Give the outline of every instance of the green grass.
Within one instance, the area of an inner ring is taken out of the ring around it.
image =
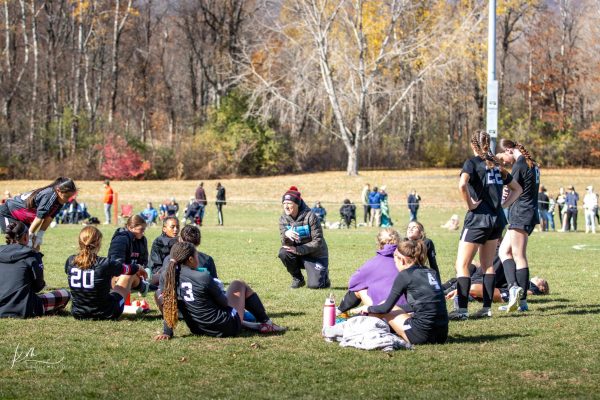
[[[549,296],[530,298],[530,312],[525,315],[495,313],[491,320],[451,323],[449,343],[441,346],[420,346],[414,351],[400,351],[389,354],[341,348],[337,344],[324,342],[320,336],[322,304],[329,291],[288,288],[291,279],[276,256],[279,245],[277,223],[280,210],[275,202],[263,205],[233,203],[225,207],[225,227],[217,227],[212,204],[203,230],[202,250],[214,257],[222,280],[243,279],[256,289],[274,320],[290,329],[281,336],[266,336],[244,333],[238,338],[218,339],[191,335],[183,322],[177,327],[175,340],[157,343],[151,339],[162,327],[156,311],[142,318],[107,322],[77,321],[67,315],[30,320],[0,320],[0,398],[194,398],[542,398],[596,398],[600,383],[600,339],[597,332],[599,308],[597,292],[599,239],[582,233],[533,233],[529,250],[532,273],[548,278],[552,292]],[[336,298],[341,299],[350,274],[374,253],[376,229],[362,228],[355,230],[325,230],[330,251],[330,273]],[[60,226],[46,234],[44,248],[47,286],[65,288],[64,260],[76,250],[78,226]],[[443,231],[437,227],[458,209],[423,206],[420,216],[436,246],[444,281],[452,275],[459,233]],[[50,365],[21,362],[12,365],[17,345],[22,353],[34,347],[35,359],[60,363]],[[399,229],[405,229],[407,211],[399,205],[391,210]],[[454,192],[456,180],[433,177],[426,184],[451,187]],[[323,175],[304,176],[302,186],[322,185]],[[114,227],[101,226],[105,238],[103,250],[105,254]],[[150,244],[160,231],[154,226],[146,231]],[[167,194],[167,184],[140,182],[138,186],[165,185],[156,190]],[[350,192],[351,182],[343,181],[340,190]],[[576,244],[588,244],[582,251],[572,248]],[[269,200],[275,199],[281,189],[277,186]],[[243,180],[243,185],[253,186],[253,180]],[[339,206],[329,206],[332,217]]]

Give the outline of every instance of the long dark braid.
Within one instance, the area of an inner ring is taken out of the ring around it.
[[[501,144],[502,148],[507,149],[517,149],[525,157],[527,164],[529,168],[533,168],[535,166],[539,166],[539,164],[534,160],[529,152],[522,144],[512,140],[508,139],[502,139]]]
[[[508,175],[508,171],[504,168],[502,163],[491,153],[490,148],[490,136],[485,130],[481,130],[476,132],[472,135],[470,143],[473,150],[480,158],[486,162],[486,166],[491,169],[491,168],[498,167],[499,168],[503,178],[504,178]]]
[[[170,256],[171,258],[166,271],[165,278],[165,284],[163,294],[163,317],[168,327],[172,329],[176,327],[178,320],[177,295],[176,290],[178,283],[176,267],[184,262],[194,255],[196,251],[193,244],[184,242],[178,242],[172,246]]]

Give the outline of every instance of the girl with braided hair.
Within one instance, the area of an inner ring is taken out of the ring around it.
[[[502,207],[509,207],[518,197],[522,191],[521,187],[503,167],[499,161],[490,151],[490,138],[486,131],[480,131],[473,134],[471,141],[471,147],[475,156],[465,161],[460,174],[459,191],[461,197],[467,206],[467,210],[459,243],[457,258],[455,266],[457,273],[457,308],[449,314],[450,319],[457,320],[464,320],[469,318],[468,309],[468,300],[471,283],[469,267],[475,255],[479,251],[480,264],[484,274],[484,299],[482,309],[471,315],[471,318],[482,318],[491,316],[490,308],[492,303],[495,283],[495,277],[493,262],[496,252],[498,241],[507,222]],[[511,192],[502,203],[502,193],[503,185],[507,185]]]
[[[6,225],[6,246],[0,246],[0,299],[0,318],[10,317],[21,318],[29,318],[52,314],[65,308],[71,297],[67,290],[61,289],[42,294],[37,294],[45,287],[44,272],[42,259],[43,255],[26,245],[30,238],[27,226],[20,220]]]
[[[79,234],[79,253],[71,256],[66,260],[65,269],[73,298],[71,314],[78,319],[91,319],[114,320],[120,317],[124,309],[125,299],[130,293],[132,287],[139,286],[141,279],[147,277],[146,269],[136,263],[128,264],[110,257],[101,257],[97,255],[101,248],[102,234],[95,226],[85,226]]]
[[[499,252],[509,289],[509,301],[507,305],[499,308],[503,311],[527,311],[528,307],[526,299],[529,282],[529,273],[528,262],[526,254],[528,239],[534,229],[535,225],[539,223],[538,204],[538,194],[540,183],[540,175],[539,166],[522,144],[508,139],[502,139],[500,144],[505,154],[514,161],[511,174],[522,188],[522,192],[510,208],[508,230],[501,243]]]
[[[163,333],[154,337],[155,340],[167,340],[173,338],[173,332],[177,324],[179,311],[182,314],[187,326],[193,334],[220,337],[236,336],[241,332],[242,326],[256,330],[261,333],[273,333],[282,332],[286,329],[274,324],[268,316],[259,297],[246,283],[236,280],[231,282],[225,295],[205,268],[199,268],[198,252],[192,243],[178,242],[171,249],[169,265],[161,278],[161,289],[163,300]],[[254,323],[243,321],[244,309],[251,312],[258,322]]]

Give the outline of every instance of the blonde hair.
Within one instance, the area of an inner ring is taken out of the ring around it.
[[[79,235],[79,252],[72,263],[83,270],[88,269],[95,264],[99,250],[101,246],[102,234],[95,226],[86,226],[81,231]]]
[[[377,242],[380,250],[387,244],[398,245],[401,239],[400,235],[395,229],[391,228],[387,228],[380,230],[377,236]]]

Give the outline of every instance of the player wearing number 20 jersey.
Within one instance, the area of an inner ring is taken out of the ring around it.
[[[65,271],[68,276],[69,284],[72,296],[72,315],[79,319],[116,319],[122,314],[124,306],[124,298],[119,294],[111,291],[112,278],[121,275],[135,275],[139,268],[137,264],[131,265],[121,263],[105,257],[97,257],[95,263],[86,269],[81,269],[74,263],[75,255],[68,258],[65,264]]]

